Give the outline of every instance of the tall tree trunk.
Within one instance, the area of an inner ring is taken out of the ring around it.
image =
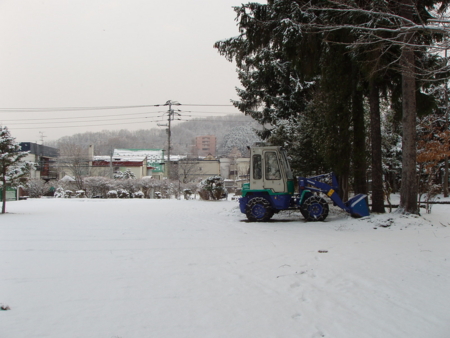
[[[370,130],[371,140],[372,162],[372,170],[371,174],[372,178],[372,212],[385,213],[384,203],[383,184],[382,161],[382,141],[381,130],[380,113],[379,90],[373,79],[369,83],[369,94],[370,116]]]
[[[366,152],[364,110],[362,94],[357,88],[358,82],[358,77],[356,73],[356,67],[353,67],[352,96],[352,109],[353,131],[353,162],[354,184],[354,190],[355,194],[364,193],[362,194],[367,194],[367,187],[366,172],[367,168],[366,157]]]
[[[2,178],[2,184],[3,182],[2,189],[2,214],[6,213],[6,178],[4,175]]]
[[[402,179],[400,193],[400,209],[402,212],[418,214],[418,208],[417,200],[418,186],[416,175],[416,92],[415,81],[415,60],[414,51],[406,45],[403,48],[401,56],[402,78],[402,108],[403,112],[402,121],[403,130],[402,147]],[[400,14],[409,20],[413,20],[413,8],[414,2],[410,0],[403,0],[401,4]],[[404,42],[409,43],[413,41],[413,34],[407,33]]]

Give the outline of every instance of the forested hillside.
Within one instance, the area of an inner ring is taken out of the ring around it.
[[[172,154],[176,154],[185,155],[190,153],[195,137],[205,135],[214,135],[217,139],[217,145],[218,155],[222,155],[226,154],[236,146],[244,154],[247,146],[260,139],[256,135],[254,130],[260,125],[251,118],[244,115],[231,115],[223,117],[211,117],[203,119],[197,119],[180,123],[176,122],[172,124],[171,131]],[[87,147],[92,144],[94,147],[95,155],[109,155],[114,148],[126,148],[143,149],[160,148],[167,149],[167,144],[168,140],[166,127],[162,127],[151,129],[145,129],[134,131],[124,129],[120,130],[106,130],[99,132],[88,132],[75,134],[71,136],[67,136],[51,142],[48,142],[47,145],[58,147],[62,144],[74,144]]]

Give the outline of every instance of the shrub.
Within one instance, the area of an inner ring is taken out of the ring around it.
[[[54,197],[57,198],[65,198],[65,189],[61,187],[57,187],[56,191],[55,189]]]
[[[70,190],[65,190],[64,194],[65,192],[64,198],[71,198],[74,194],[74,192]]]
[[[190,199],[193,193],[191,189],[184,189],[183,191],[184,199],[188,200],[189,199]]]
[[[201,187],[199,193],[201,199],[208,200],[218,200],[227,197],[226,191],[224,187],[224,182],[222,177],[218,176],[211,176],[201,182]]]
[[[86,195],[84,190],[79,190],[75,192],[75,197],[78,198],[86,198]]]
[[[133,198],[144,198],[144,193],[142,191],[138,191],[132,194]]]
[[[118,194],[116,190],[111,190],[107,192],[107,198],[118,198]]]
[[[129,198],[130,196],[129,192],[127,190],[123,189],[118,189],[117,193],[119,198]]]
[[[27,195],[32,198],[38,198],[44,195],[49,192],[50,187],[48,183],[40,179],[30,179],[27,183],[25,187],[27,191]]]
[[[109,191],[114,189],[114,181],[106,177],[98,176],[93,177],[86,177],[84,180],[84,185],[86,189],[86,193],[87,197],[99,197],[106,198]]]

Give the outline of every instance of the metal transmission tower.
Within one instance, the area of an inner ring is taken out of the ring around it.
[[[169,106],[169,109],[167,113],[168,115],[168,127],[167,131],[168,137],[168,150],[167,171],[167,176],[170,180],[170,161],[171,141],[171,122],[174,118],[174,114],[181,115],[172,109],[172,105],[181,105],[180,103],[176,101],[169,100],[163,105],[165,106]],[[159,124],[158,124],[158,125],[162,126]]]

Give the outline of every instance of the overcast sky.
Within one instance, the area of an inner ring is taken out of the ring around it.
[[[230,63],[213,48],[214,42],[238,35],[233,6],[240,5],[241,1],[231,0],[49,0],[0,0],[0,124],[8,126],[13,136],[19,141],[39,142],[44,134],[44,142],[64,136],[87,131],[126,129],[145,129],[154,127],[167,107],[134,108],[106,110],[5,112],[10,108],[90,107],[131,106],[163,104],[170,99],[184,104],[211,105],[218,106],[179,106],[183,119],[231,113],[241,114],[233,107],[219,105],[230,105],[230,99],[237,99],[235,88],[239,83],[234,65]]]

